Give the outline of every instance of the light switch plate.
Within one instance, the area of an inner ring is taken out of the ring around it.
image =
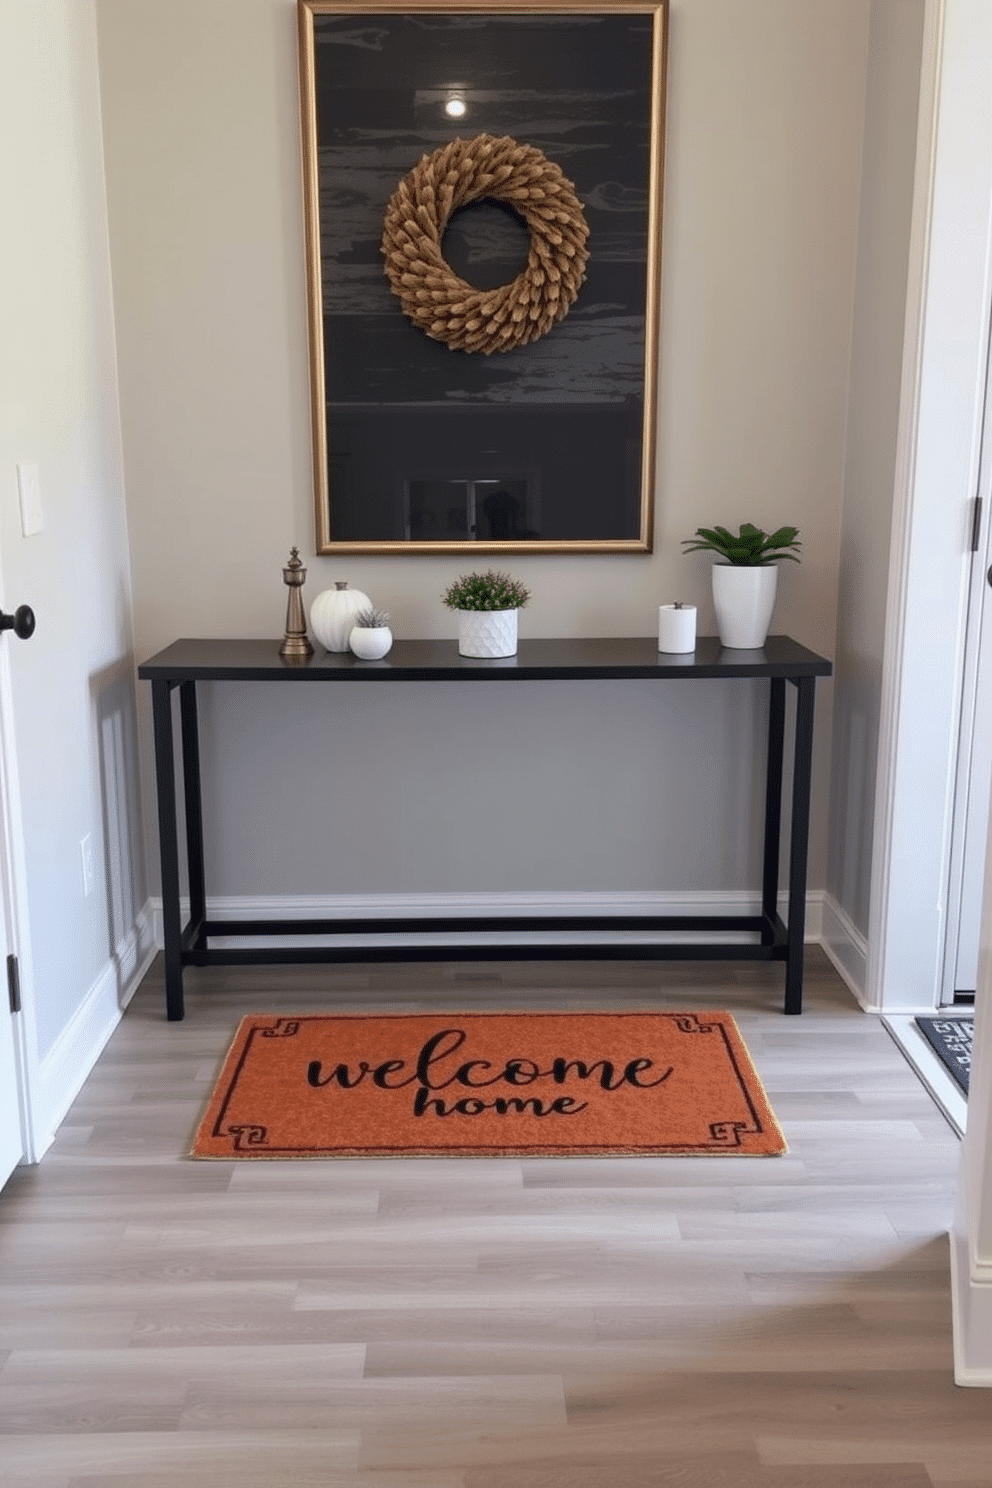
[[[25,537],[37,534],[43,530],[44,522],[41,501],[39,465],[35,462],[20,462],[17,468],[22,530]]]

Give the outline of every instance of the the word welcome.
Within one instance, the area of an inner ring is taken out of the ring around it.
[[[367,1080],[380,1090],[397,1090],[417,1085],[412,1113],[418,1117],[430,1112],[438,1116],[462,1115],[473,1116],[490,1110],[496,1114],[575,1115],[589,1106],[568,1093],[552,1097],[495,1095],[488,1099],[475,1095],[443,1100],[435,1093],[457,1087],[475,1091],[503,1084],[512,1088],[529,1087],[543,1080],[558,1088],[573,1080],[597,1083],[602,1091],[612,1092],[625,1087],[646,1090],[664,1084],[674,1071],[672,1066],[648,1079],[656,1068],[653,1059],[637,1056],[621,1066],[603,1057],[588,1062],[577,1058],[555,1057],[544,1067],[525,1057],[511,1056],[500,1068],[488,1060],[475,1058],[453,1065],[453,1058],[467,1041],[464,1030],[449,1027],[432,1035],[422,1046],[412,1067],[405,1059],[389,1058],[374,1065],[362,1059],[353,1067],[340,1062],[325,1073],[321,1060],[310,1061],[307,1070],[307,1084],[314,1088],[354,1089]]]

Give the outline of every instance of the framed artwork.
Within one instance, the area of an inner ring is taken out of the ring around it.
[[[654,485],[667,3],[596,5],[406,6],[298,0],[316,539],[316,552],[651,551]]]

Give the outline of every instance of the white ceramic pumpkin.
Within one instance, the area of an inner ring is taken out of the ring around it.
[[[346,581],[337,581],[333,589],[323,591],[315,597],[310,606],[309,617],[311,630],[318,643],[330,652],[345,652],[349,650],[350,636],[358,613],[372,608],[371,599],[361,591],[349,589]]]

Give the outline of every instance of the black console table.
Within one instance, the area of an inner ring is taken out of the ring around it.
[[[279,641],[186,639],[177,641],[139,666],[139,677],[151,681],[161,857],[166,1005],[170,1021],[184,1017],[183,970],[186,965],[481,959],[750,959],[785,962],[785,1013],[801,1013],[803,952],[815,678],[831,674],[831,663],[786,636],[771,636],[761,652],[726,650],[715,637],[700,638],[692,656],[679,657],[658,653],[655,638],[522,641],[514,658],[478,661],[459,657],[455,641],[398,641],[384,660],[364,663],[350,654],[319,653],[303,662],[279,657]],[[384,685],[396,680],[501,682],[611,679],[690,680],[768,678],[769,714],[761,913],[753,916],[499,916],[368,919],[223,920],[207,917],[196,686],[198,681]],[[413,935],[447,930],[512,933],[598,931],[616,937],[605,942],[508,943],[447,946],[412,944],[230,948],[210,946],[211,938],[264,936]],[[797,690],[786,921],[778,913],[778,895],[787,681]],[[172,691],[180,689],[180,729],[190,917],[182,924]],[[688,933],[720,931],[752,935],[751,941],[642,943],[630,939],[630,931]]]

